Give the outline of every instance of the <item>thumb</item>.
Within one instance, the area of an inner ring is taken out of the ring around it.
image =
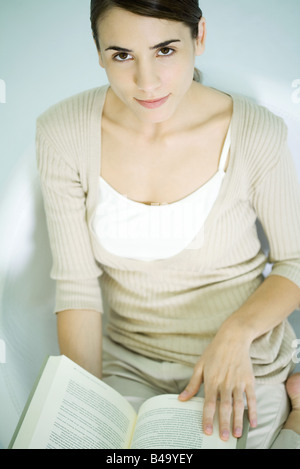
[[[190,399],[197,394],[203,381],[203,371],[202,367],[199,363],[195,368],[192,377],[190,381],[183,392],[179,395],[178,399],[181,401],[186,401]]]

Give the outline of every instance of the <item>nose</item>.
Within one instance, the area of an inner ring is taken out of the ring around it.
[[[152,62],[141,61],[137,63],[135,75],[135,83],[139,90],[144,91],[148,93],[154,91],[159,88],[161,84],[161,80],[158,71],[155,66]]]

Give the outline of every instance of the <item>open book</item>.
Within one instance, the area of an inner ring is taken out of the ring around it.
[[[213,436],[206,436],[202,430],[202,419],[203,399],[197,397],[187,402],[180,402],[177,395],[169,394],[154,397],[146,401],[141,407],[138,416],[130,403],[116,391],[106,384],[86,371],[64,356],[49,358],[32,392],[10,445],[10,449],[156,449],[187,448],[200,449],[232,449],[245,446],[245,436],[238,440],[231,436],[229,442],[223,442],[218,436],[218,422],[216,418]]]

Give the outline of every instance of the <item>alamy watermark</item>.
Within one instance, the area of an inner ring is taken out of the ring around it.
[[[6,345],[4,341],[0,339],[0,364],[5,364],[6,362]]]
[[[0,104],[5,104],[6,102],[6,84],[4,80],[2,79],[0,79]]]
[[[295,339],[292,343],[292,348],[294,348],[295,349],[292,355],[292,361],[296,364],[300,363],[300,339]]]
[[[300,77],[299,79],[295,79],[292,83],[292,87],[295,88],[295,92],[294,90],[291,96],[292,102],[295,104],[300,104]]]
[[[105,244],[121,245],[124,241],[138,249],[138,246],[148,246],[152,244],[171,247],[184,246],[189,250],[196,250],[202,247],[204,242],[204,222],[198,207],[199,204],[190,205],[183,202],[180,205],[167,203],[159,205],[152,203],[143,217],[136,216],[135,202],[131,201],[129,205],[127,195],[123,194],[123,197],[119,197],[114,200],[111,205],[109,222],[103,222],[107,216],[107,210],[105,205],[98,208],[98,216],[94,222],[94,228],[96,232]]]

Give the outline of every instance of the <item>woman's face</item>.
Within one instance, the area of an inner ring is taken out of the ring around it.
[[[205,20],[201,20],[198,39],[192,39],[191,30],[184,23],[141,16],[136,15],[119,8],[112,8],[99,23],[100,65],[105,68],[112,90],[119,100],[140,120],[144,122],[155,123],[166,121],[173,115],[192,84],[194,71],[195,55],[203,54],[205,38]]]

